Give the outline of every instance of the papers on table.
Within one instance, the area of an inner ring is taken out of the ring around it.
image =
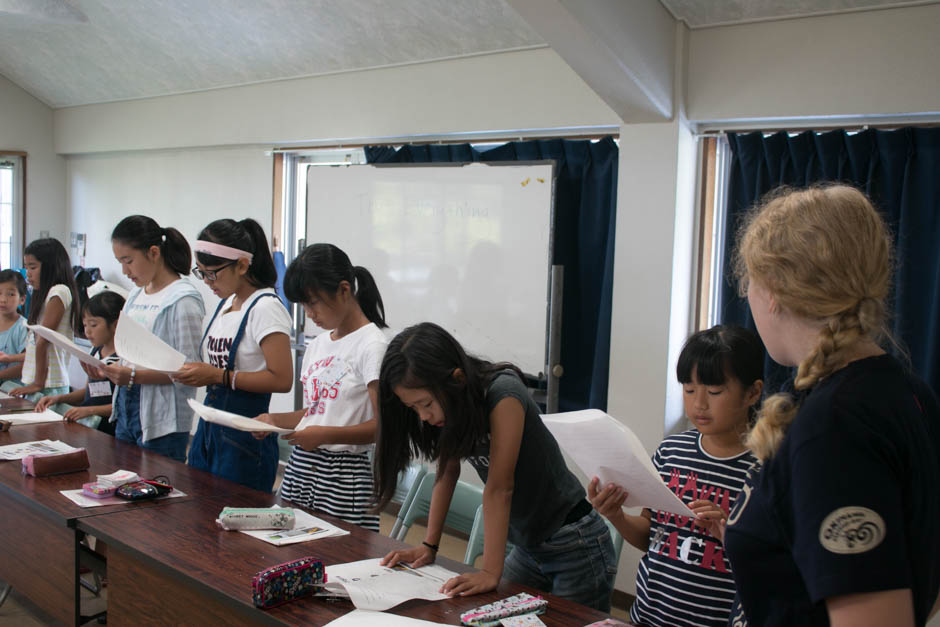
[[[136,502],[112,496],[100,499],[89,497],[84,494],[82,489],[75,489],[71,490],[62,490],[60,493],[77,505],[84,508],[96,507],[110,505],[122,505]],[[172,492],[166,495],[160,496],[148,500],[160,500],[185,496],[186,494],[174,488]]]
[[[137,366],[170,374],[179,371],[185,361],[185,356],[170,346],[124,312],[121,312],[115,334],[115,351],[123,359]]]
[[[27,328],[56,346],[63,349],[78,358],[79,360],[96,367],[100,367],[105,365],[103,361],[91,355],[81,347],[65,336],[52,329],[36,324],[38,325],[27,325]]]
[[[0,419],[10,422],[12,425],[33,424],[56,422],[60,422],[64,420],[64,416],[57,413],[48,408],[42,412],[20,412],[13,414],[0,415]]]
[[[434,627],[447,624],[433,622],[402,616],[380,612],[356,609],[328,623],[325,627],[374,627],[379,624],[385,627]]]
[[[205,420],[242,431],[257,432],[293,433],[292,429],[281,428],[240,415],[207,406],[192,399],[188,399],[189,406],[200,416]]]
[[[340,596],[348,596],[356,608],[363,610],[386,610],[411,599],[440,600],[450,598],[439,591],[442,585],[458,574],[433,564],[413,569],[401,563],[393,567],[379,566],[380,558],[372,559],[326,567],[327,583],[323,586],[326,592]]]
[[[56,440],[41,440],[0,446],[0,460],[16,460],[21,459],[29,455],[38,454],[66,453],[77,449],[63,442]]]
[[[587,410],[545,415],[541,418],[561,447],[588,478],[598,476],[602,486],[612,482],[622,486],[629,492],[624,507],[642,507],[695,517],[690,509],[668,488],[655,468],[639,438],[627,427],[603,411],[592,409]]]
[[[348,535],[349,532],[339,528],[304,511],[294,508],[295,520],[294,528],[287,530],[239,530],[240,532],[277,546],[305,542],[317,539],[337,536]]]

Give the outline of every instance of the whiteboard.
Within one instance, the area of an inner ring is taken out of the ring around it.
[[[384,302],[387,321],[393,334],[416,322],[433,321],[452,333],[468,352],[491,361],[511,361],[533,376],[545,370],[549,285],[553,215],[553,161],[510,164],[355,166],[310,166],[307,175],[307,243],[329,242],[347,252],[353,265],[364,266],[373,274]]]

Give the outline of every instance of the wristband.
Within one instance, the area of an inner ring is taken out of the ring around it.
[[[231,388],[234,392],[236,389],[236,380],[238,372],[239,371],[232,371],[231,380]]]
[[[436,553],[439,551],[439,545],[437,544],[432,544],[425,541],[421,542],[424,546],[429,548]]]
[[[129,380],[127,386],[127,388],[129,391],[134,384],[136,373],[136,365],[132,365],[131,368],[131,372]]]

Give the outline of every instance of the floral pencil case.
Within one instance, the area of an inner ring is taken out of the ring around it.
[[[253,602],[256,607],[267,609],[301,598],[326,582],[326,575],[322,561],[316,558],[308,556],[268,568],[255,574],[252,580],[252,596]]]
[[[460,617],[462,625],[474,627],[494,627],[500,624],[500,619],[532,613],[537,614],[544,613],[548,605],[548,601],[540,597],[535,597],[527,593],[522,593],[465,612]]]

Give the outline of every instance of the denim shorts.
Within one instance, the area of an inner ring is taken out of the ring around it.
[[[616,558],[609,530],[599,514],[594,510],[575,522],[563,526],[547,540],[539,545],[522,547],[516,545],[504,561],[503,579],[532,587],[605,612],[609,612],[611,595],[617,570]]]
[[[142,438],[142,429],[140,421],[140,392],[139,385],[134,385],[129,389],[123,386],[118,391],[114,406],[114,414],[116,418],[115,432],[114,436],[118,439],[135,444],[138,446],[185,463],[186,459],[186,450],[189,443],[189,433],[185,431],[172,433],[144,442]]]

